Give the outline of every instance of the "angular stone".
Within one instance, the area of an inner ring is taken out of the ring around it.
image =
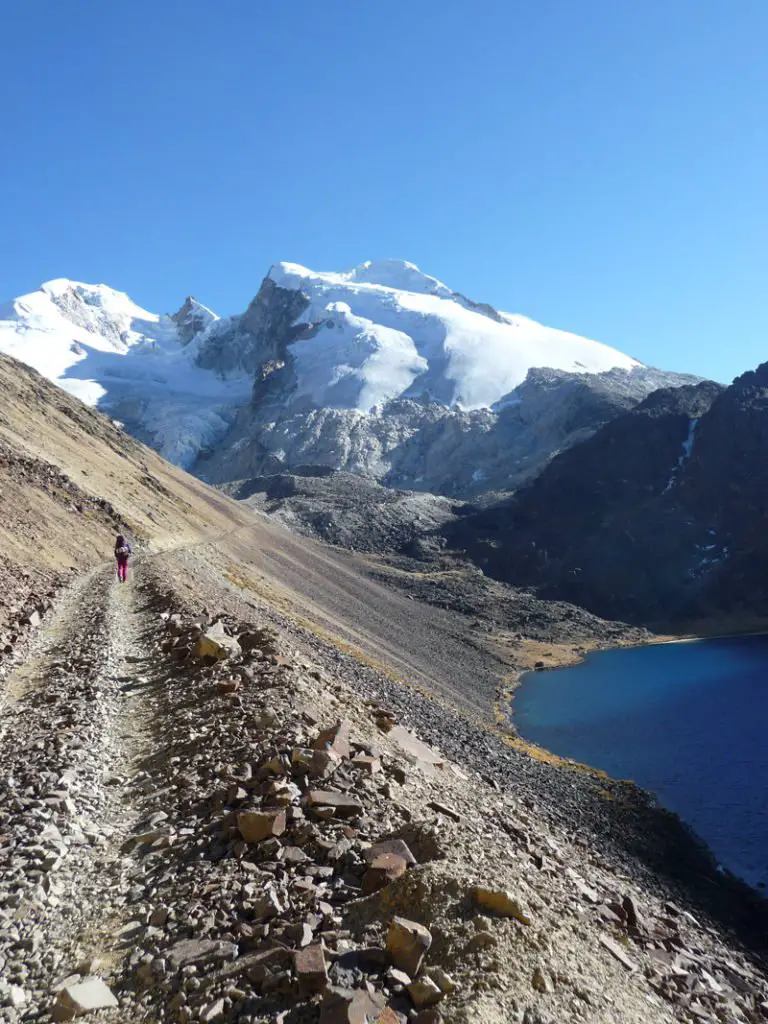
[[[338,766],[342,763],[342,759],[332,750],[315,750],[310,770],[311,777],[318,779],[322,779],[329,778],[336,770]]]
[[[235,693],[241,690],[242,682],[239,678],[234,677],[224,680],[220,680],[217,684],[217,692],[221,695],[227,695]]]
[[[199,636],[196,641],[193,650],[193,654],[195,658],[213,657],[217,660],[224,660],[241,654],[240,646],[236,639],[227,635],[221,623],[217,623]]]
[[[363,754],[359,754],[354,757],[351,762],[352,766],[356,767],[369,775],[373,775],[382,771],[381,760],[377,757]]]
[[[636,965],[617,942],[604,935],[599,935],[599,941],[630,973],[636,969]]]
[[[552,992],[552,985],[548,978],[540,966],[537,966],[533,972],[531,984],[535,990],[543,994],[548,994]]]
[[[406,842],[401,839],[392,839],[375,843],[370,847],[363,851],[363,857],[367,864],[371,864],[382,854],[395,854],[403,858],[408,866],[414,866],[417,862],[409,847]]]
[[[328,993],[322,1005],[319,1024],[388,1024],[386,1018],[381,1019],[386,1007],[384,997],[378,993],[371,993],[362,989],[353,990],[335,989]]]
[[[301,993],[309,995],[322,991],[326,984],[328,977],[324,951],[322,944],[317,942],[295,952],[294,959],[294,965]]]
[[[353,817],[362,814],[364,809],[358,799],[348,794],[334,791],[318,790],[311,790],[304,797],[305,804],[310,807],[327,807],[333,809],[335,816],[342,817]]]
[[[395,967],[404,971],[413,978],[418,974],[424,956],[432,944],[432,936],[428,929],[419,923],[400,917],[394,917],[387,934],[386,948]]]
[[[283,913],[285,908],[277,894],[272,888],[268,888],[256,895],[252,911],[253,919],[261,921],[267,920],[277,916]]]
[[[436,801],[430,801],[428,805],[430,808],[450,818],[456,822],[461,822],[461,815],[454,808]]]
[[[431,979],[436,983],[445,996],[453,993],[458,987],[456,981],[446,972],[438,966],[430,966],[426,972]]]
[[[329,728],[321,731],[312,745],[314,750],[329,751],[343,759],[349,758],[351,753],[350,740],[350,722],[346,719],[339,721]]]
[[[245,842],[257,843],[267,838],[282,835],[286,828],[286,814],[284,808],[275,810],[255,811],[242,811],[237,814],[237,827]]]
[[[623,909],[625,910],[627,922],[630,929],[637,931],[641,931],[646,927],[646,923],[635,901],[630,895],[626,895],[622,902]]]
[[[21,986],[15,985],[10,985],[8,992],[8,998],[11,1006],[18,1009],[26,1003],[27,999],[26,992]]]
[[[402,1016],[395,1012],[391,1007],[387,1006],[381,1012],[374,1020],[372,1024],[401,1024],[403,1019]]]
[[[175,971],[192,964],[207,962],[232,960],[237,954],[238,948],[232,941],[183,939],[173,945],[165,954],[171,968]]]
[[[389,737],[394,740],[404,753],[422,767],[442,767],[445,763],[445,758],[415,736],[402,726],[396,725],[389,730]]]
[[[443,993],[437,984],[429,977],[423,977],[413,981],[407,986],[407,990],[415,1007],[419,1009],[434,1006],[443,998]]]
[[[260,984],[271,971],[277,970],[289,964],[293,958],[293,952],[286,948],[279,946],[238,958],[233,962],[224,966],[216,975],[221,979],[243,976],[255,984]]]
[[[364,893],[371,893],[377,891],[403,875],[408,870],[408,865],[404,858],[395,853],[381,853],[374,859],[363,877],[362,884]]]
[[[60,991],[54,1005],[52,1015],[55,1021],[66,1021],[99,1009],[118,1007],[118,1001],[110,989],[100,977],[89,977],[78,983],[67,986]]]
[[[531,920],[517,900],[508,891],[488,889],[477,885],[472,891],[473,898],[482,909],[487,910],[500,916],[513,918],[526,925],[531,925]]]
[[[220,1020],[224,1017],[226,1003],[223,998],[219,998],[204,1008],[202,1011],[199,1019],[207,1024]]]

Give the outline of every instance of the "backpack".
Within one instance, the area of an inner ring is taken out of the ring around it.
[[[126,545],[116,548],[115,552],[116,556],[121,557],[127,557],[130,555],[131,551],[130,547]]]

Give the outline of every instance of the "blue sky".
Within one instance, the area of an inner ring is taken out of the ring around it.
[[[767,313],[768,4],[763,0],[642,0],[535,0],[390,0],[386,2],[248,0],[106,3],[101,0],[2,0],[5,43],[0,70],[2,241],[0,248],[0,300],[28,291],[54,276],[109,283],[155,311],[172,311],[190,292],[222,314],[243,310],[272,262],[289,259],[321,270],[346,268],[368,258],[403,257],[475,299],[605,341],[647,362],[726,380],[768,358]]]

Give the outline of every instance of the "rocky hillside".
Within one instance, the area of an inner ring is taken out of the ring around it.
[[[0,652],[0,1019],[6,1024],[74,1019],[133,1024],[207,1021],[222,1024],[547,1024],[570,1019],[605,1024],[756,1024],[767,1006],[765,902],[718,867],[694,835],[643,792],[527,746],[494,716],[502,688],[520,669],[639,635],[567,605],[548,603],[496,583],[492,636],[449,598],[461,590],[439,573],[445,602],[438,608],[371,579],[366,559],[300,538],[164,462],[99,415],[9,359],[0,359],[4,594],[48,586],[16,641]],[[118,525],[139,540],[127,585],[116,582],[109,551]]]
[[[34,641],[30,661],[8,666],[2,684],[0,768],[0,1014],[7,1023],[88,1018],[122,1023],[208,1021],[224,1024],[509,1024],[551,1024],[563,1020],[632,1024],[755,1024],[768,997],[768,985],[759,960],[765,937],[766,908],[755,896],[725,877],[681,825],[636,789],[529,753],[306,631],[272,608],[256,607],[253,591],[232,586],[214,544],[139,558],[129,586],[116,584],[107,566],[91,571],[56,607]]]
[[[502,504],[470,514],[450,529],[452,543],[468,552],[490,574],[513,583],[535,585],[543,595],[561,597],[600,613],[644,623],[696,622],[747,627],[764,622],[768,613],[766,520],[768,505],[764,467],[768,441],[768,363],[723,388],[710,384],[656,392],[633,410],[607,424],[589,440],[554,459],[538,479]]]
[[[24,365],[6,356],[0,356],[0,647],[11,645],[50,605],[54,592],[75,574],[108,558],[117,532],[128,532],[137,542],[157,547],[189,542],[212,533],[225,533],[252,520],[244,508],[162,460],[103,416],[90,409]]]
[[[124,423],[127,430],[175,462],[216,483],[286,472],[307,464],[352,472],[391,486],[461,497],[515,486],[536,474],[554,453],[577,442],[657,388],[691,382],[691,378],[649,369],[615,349],[467,299],[409,263],[389,260],[365,263],[345,273],[316,273],[291,263],[274,266],[244,313],[221,319],[190,296],[171,317],[153,314],[107,286],[57,280],[0,308],[0,350],[28,363],[72,393]]]
[[[221,487],[226,493],[282,523],[297,533],[354,551],[384,554],[397,553],[418,558],[428,557],[444,546],[443,529],[455,516],[462,503],[431,494],[391,489],[360,476],[314,467],[298,467],[294,474],[280,474],[236,482]]]

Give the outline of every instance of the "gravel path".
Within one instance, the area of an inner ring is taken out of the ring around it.
[[[139,695],[148,678],[142,675],[144,614],[136,607],[134,588],[113,583],[111,569],[103,568],[85,577],[69,594],[35,639],[27,660],[7,677],[2,688],[0,770],[0,975],[18,1007],[0,1009],[0,1020],[45,1020],[55,990],[65,982],[73,964],[85,966],[96,958],[109,965],[124,923],[119,894],[125,867],[120,849],[136,818],[135,805],[125,787],[146,747],[146,720],[141,710]]]

